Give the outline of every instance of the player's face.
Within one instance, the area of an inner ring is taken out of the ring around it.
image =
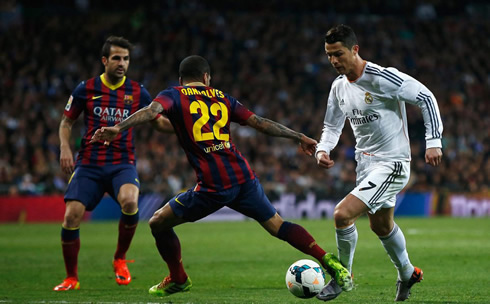
[[[116,79],[120,79],[125,76],[128,69],[129,63],[129,50],[121,47],[115,46],[111,46],[109,58],[103,57],[103,62],[105,66],[105,73],[111,78]]]
[[[336,70],[340,74],[348,74],[352,72],[354,68],[355,58],[356,53],[357,55],[356,45],[351,50],[344,46],[343,46],[341,42],[336,42],[332,44],[325,43],[325,51],[331,64]]]

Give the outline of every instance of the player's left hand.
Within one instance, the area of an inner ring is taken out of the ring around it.
[[[96,131],[92,137],[90,141],[90,143],[94,143],[98,141],[104,141],[104,144],[108,146],[109,142],[113,141],[119,133],[119,127],[115,126],[111,127],[103,127],[97,130]]]
[[[300,140],[300,144],[302,149],[307,155],[311,156],[315,153],[316,149],[317,142],[316,140],[306,136],[303,133]]]
[[[430,149],[426,149],[425,159],[426,163],[427,163],[435,167],[436,166],[437,166],[441,163],[442,157],[442,152],[441,148],[428,148]]]

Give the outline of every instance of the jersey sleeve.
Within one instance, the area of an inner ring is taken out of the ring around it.
[[[405,75],[404,80],[398,92],[398,99],[405,102],[416,105],[421,109],[424,122],[425,130],[426,149],[431,148],[442,148],[441,137],[442,139],[443,126],[437,101],[432,92],[424,85],[409,75]]]
[[[148,106],[151,102],[152,101],[151,97],[149,93],[143,85],[140,85],[141,89],[140,98],[140,108],[142,108]]]
[[[140,85],[141,89],[140,98],[140,105],[139,109],[143,108],[147,106],[151,103],[152,100],[150,95],[149,93],[143,85]],[[158,119],[161,115],[162,114],[158,114],[153,120],[154,120]]]
[[[389,67],[390,68],[384,68],[380,73],[379,82],[379,86],[382,91],[386,94],[393,98],[395,101],[400,88],[404,81],[404,77],[409,75],[401,73],[397,69]]]
[[[85,80],[78,85],[72,93],[65,107],[64,111],[64,115],[73,120],[76,120],[84,109],[86,104],[86,85]]]
[[[228,95],[229,96],[227,96],[230,102],[231,110],[231,116],[230,118],[232,122],[234,122],[238,123],[242,125],[245,125],[247,120],[251,117],[251,116],[255,114],[247,108],[241,103],[233,97]]]
[[[174,103],[174,101],[172,97],[172,93],[170,89],[166,89],[166,90],[160,92],[153,100],[153,102],[157,102],[161,104],[163,108],[164,109],[162,113],[168,113],[171,108],[173,107]]]
[[[332,88],[329,94],[327,106],[321,138],[316,148],[317,152],[324,151],[328,154],[330,154],[330,151],[334,149],[338,142],[343,128],[345,123],[346,118],[339,105],[338,99],[337,99],[334,86]]]

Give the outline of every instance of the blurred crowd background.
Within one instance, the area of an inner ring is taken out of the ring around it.
[[[198,54],[208,59],[212,69],[212,85],[231,94],[257,114],[277,121],[317,139],[321,134],[328,93],[336,72],[330,65],[324,52],[324,35],[329,28],[338,23],[350,24],[357,34],[362,58],[384,66],[393,66],[423,82],[437,97],[444,125],[443,142],[444,158],[441,167],[433,168],[425,164],[424,126],[419,108],[407,104],[412,155],[412,178],[407,188],[412,191],[465,192],[490,193],[490,62],[488,58],[490,47],[490,4],[486,1],[424,0],[380,1],[256,1],[150,1],[137,4],[133,1],[20,1],[2,0],[0,8],[0,195],[34,194],[63,194],[69,177],[60,172],[58,128],[65,104],[77,83],[102,73],[100,49],[109,35],[125,36],[136,46],[132,53],[128,77],[145,85],[152,96],[178,82],[178,64],[187,55]],[[304,155],[292,141],[257,134],[251,128],[234,126],[234,142],[249,161],[272,199],[283,193],[303,194],[313,190],[319,198],[340,199],[355,186],[354,138],[347,122],[345,130],[332,156],[337,164],[329,171],[318,168],[314,158]],[[154,132],[149,125],[136,126],[137,161],[142,193],[158,193],[168,196],[195,185],[195,176],[174,136]],[[80,117],[73,132],[73,151],[78,150],[84,126]]]

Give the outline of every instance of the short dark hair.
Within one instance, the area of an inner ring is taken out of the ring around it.
[[[195,55],[191,55],[182,60],[179,67],[179,75],[182,80],[197,80],[201,79],[204,74],[206,73],[210,74],[210,66],[207,60],[201,56]]]
[[[331,28],[325,35],[325,43],[332,44],[337,42],[341,42],[343,46],[344,46],[350,49],[354,46],[358,44],[357,38],[352,28],[344,24],[340,24]]]
[[[104,57],[108,58],[110,55],[110,50],[113,45],[126,49],[131,53],[133,46],[128,40],[122,37],[113,36],[109,36],[111,37],[108,37],[104,44],[102,48],[101,55]]]

